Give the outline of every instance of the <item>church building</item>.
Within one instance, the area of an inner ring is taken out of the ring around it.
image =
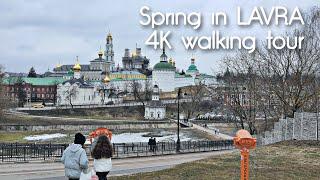
[[[175,87],[175,77],[176,69],[173,65],[168,62],[168,58],[165,52],[165,49],[163,49],[163,52],[161,56],[160,57],[160,62],[156,64],[153,68],[152,75],[152,83],[153,85],[157,85],[160,89],[162,91],[167,92],[174,91]]]
[[[105,88],[98,86],[97,86],[89,82],[84,80],[81,76],[81,66],[77,60],[77,62],[73,67],[73,75],[70,79],[58,84],[57,89],[57,104],[58,106],[65,105],[69,106],[80,105],[106,104],[105,103],[109,102],[108,95],[104,94],[106,93],[106,91],[102,91],[100,90]]]
[[[84,80],[91,81],[101,81],[104,79],[105,75],[113,71],[115,71],[115,66],[114,57],[113,44],[112,40],[113,40],[111,33],[109,33],[106,38],[106,49],[104,53],[105,57],[104,59],[103,57],[103,53],[101,50],[98,52],[98,56],[97,58],[90,61],[90,64],[81,64],[81,70],[80,75]],[[66,75],[72,71],[73,65],[57,65],[53,70],[56,75],[60,75],[62,76]]]
[[[160,94],[159,87],[156,85],[154,85],[153,89],[152,100],[145,105],[145,119],[156,120],[156,119],[161,120],[159,119],[164,119],[166,115],[166,106],[161,102],[160,98]]]

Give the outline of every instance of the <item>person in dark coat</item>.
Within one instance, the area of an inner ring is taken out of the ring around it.
[[[153,138],[152,141],[152,151],[155,152],[156,150],[156,138]]]
[[[152,151],[152,145],[153,137],[152,137],[150,138],[149,139],[148,144],[149,148],[149,151]]]

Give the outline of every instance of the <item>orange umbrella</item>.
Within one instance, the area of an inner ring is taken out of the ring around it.
[[[112,133],[109,129],[105,128],[97,128],[97,129],[93,131],[89,134],[90,141],[92,144],[92,139],[93,139],[99,136],[104,135],[108,137],[111,142],[112,134]]]

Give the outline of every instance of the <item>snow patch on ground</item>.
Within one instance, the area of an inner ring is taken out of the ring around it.
[[[65,134],[57,133],[55,134],[50,134],[34,135],[24,137],[25,140],[31,141],[46,140],[55,138],[59,138],[67,136]]]
[[[141,142],[148,142],[150,137],[142,137],[145,135],[149,134],[149,132],[144,132],[142,133],[130,133],[114,134],[112,137],[112,143],[124,143]],[[157,142],[162,141],[176,141],[177,139],[177,135],[175,134],[171,134],[173,135],[165,135],[161,137],[156,137],[156,140]],[[188,141],[192,139],[187,137],[182,133],[180,133],[180,140],[183,141]]]

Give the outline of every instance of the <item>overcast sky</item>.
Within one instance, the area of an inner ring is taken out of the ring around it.
[[[86,1],[74,0],[23,0],[1,0],[0,5],[0,64],[4,66],[7,72],[27,72],[33,65],[38,73],[53,69],[56,64],[73,64],[77,55],[81,63],[88,64],[90,60],[96,58],[100,45],[104,50],[105,38],[109,30],[113,34],[116,65],[120,62],[126,48],[134,49],[137,43],[142,49],[143,54],[151,59],[151,66],[158,62],[161,51],[146,47],[144,42],[153,30],[149,27],[142,27],[138,21],[143,19],[139,14],[140,8],[145,5],[149,6],[153,12],[197,12],[201,12],[203,16],[203,25],[200,31],[195,31],[191,28],[182,26],[164,28],[172,31],[171,39],[174,49],[167,51],[168,56],[175,59],[179,69],[186,69],[193,53],[196,58],[199,71],[209,73],[218,72],[219,63],[222,57],[232,51],[219,51],[215,50],[205,51],[186,51],[180,38],[185,35],[210,36],[213,30],[220,30],[224,36],[239,35],[254,35],[262,40],[266,35],[266,31],[271,28],[274,33],[282,32],[284,27],[267,27],[253,26],[249,28],[240,28],[236,26],[236,9],[239,5],[244,13],[244,17],[249,16],[254,6],[263,6],[269,12],[272,6],[285,6],[290,10],[297,6],[303,11],[308,11],[311,7],[320,5],[320,0],[289,0],[285,1],[275,0],[225,0],[221,1],[213,0],[152,0],[103,0],[99,1],[95,0]],[[210,13],[219,11],[225,11],[229,18],[229,25],[225,27],[221,26],[217,27],[210,26]]]

